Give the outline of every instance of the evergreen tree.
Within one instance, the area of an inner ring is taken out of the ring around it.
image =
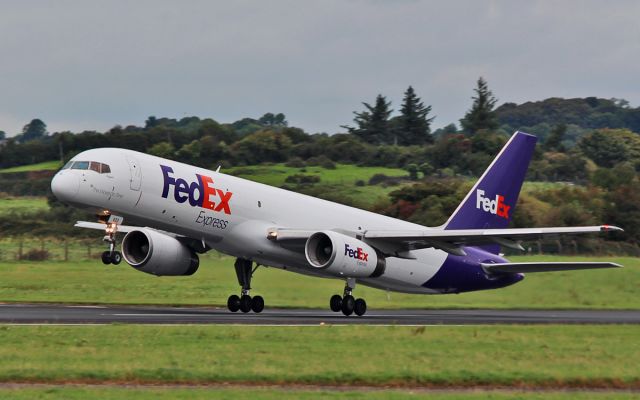
[[[434,140],[431,134],[430,124],[434,119],[434,117],[428,119],[428,115],[433,107],[429,106],[425,107],[421,100],[416,94],[411,85],[405,92],[401,109],[401,114],[398,118],[398,125],[396,131],[396,136],[397,144],[404,145],[422,145],[426,143],[433,143]]]
[[[559,124],[552,130],[550,134],[545,141],[543,146],[546,151],[552,151],[563,152],[566,150],[562,142],[567,131],[567,126],[564,124]]]
[[[463,131],[468,134],[474,134],[480,130],[487,130],[496,129],[499,125],[496,113],[494,109],[497,100],[489,89],[486,81],[481,76],[477,82],[477,86],[474,90],[477,95],[471,98],[474,100],[471,109],[466,113],[464,118],[460,120]]]
[[[31,122],[24,126],[22,132],[19,136],[18,140],[22,143],[33,140],[39,139],[45,137],[47,133],[46,128],[46,124],[42,120],[38,119],[33,119]]]
[[[6,139],[6,132],[5,132],[1,130],[0,131],[0,140],[2,140]]]
[[[367,142],[373,144],[392,144],[394,140],[391,130],[389,118],[393,110],[389,108],[391,103],[386,101],[386,97],[379,94],[376,98],[374,107],[367,103],[363,102],[366,110],[362,112],[354,112],[355,116],[354,121],[358,127],[343,126],[351,133],[361,138]]]

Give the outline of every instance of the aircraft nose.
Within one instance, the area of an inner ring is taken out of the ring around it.
[[[63,201],[70,201],[78,194],[80,183],[80,178],[71,171],[64,170],[58,172],[53,178],[51,182],[51,190],[58,200]]]

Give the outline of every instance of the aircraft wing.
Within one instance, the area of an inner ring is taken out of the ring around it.
[[[587,269],[616,268],[621,268],[622,265],[610,262],[523,262],[519,263],[482,263],[481,265],[487,273],[522,273],[545,272],[565,271]]]
[[[607,225],[599,226],[568,227],[528,228],[500,229],[473,229],[451,230],[434,229],[416,230],[369,230],[355,236],[386,253],[400,255],[408,251],[426,248],[436,248],[452,254],[462,256],[466,255],[463,246],[499,245],[518,250],[524,250],[521,244],[522,241],[527,241],[570,235],[616,231],[623,231],[619,227]],[[280,241],[296,241],[305,240],[315,231],[288,229],[274,229],[267,234],[270,239]]]
[[[84,221],[76,221],[75,227],[91,229],[100,230],[104,231],[107,225],[103,223],[90,222]],[[140,227],[124,225],[118,225],[118,232],[127,233],[133,230],[141,228]]]
[[[568,227],[527,228],[499,229],[428,230],[420,231],[366,231],[362,238],[373,244],[377,242],[392,243],[406,251],[431,247],[440,249],[455,255],[465,255],[464,246],[498,245],[519,250],[524,250],[521,244],[522,241],[528,241],[570,235],[615,231],[623,231],[618,227],[606,225],[598,226]]]
[[[122,225],[118,225],[117,229],[118,233],[127,233],[136,230],[145,229],[157,231],[175,238],[199,253],[204,253],[212,248],[202,240],[197,239],[153,228],[136,226]],[[75,227],[105,231],[107,224],[103,223],[90,222],[86,221],[76,221]]]

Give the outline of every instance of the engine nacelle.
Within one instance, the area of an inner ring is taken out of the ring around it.
[[[174,237],[162,233],[151,229],[143,228],[128,232],[122,242],[122,252],[124,260],[133,267],[140,271],[158,276],[173,276],[192,275],[197,271],[199,264],[199,258],[197,254]]]
[[[322,231],[315,233],[308,238],[305,245],[305,254],[308,262],[314,267],[335,276],[359,278],[381,276],[384,272],[386,264],[385,259],[378,254],[375,249],[362,241],[337,232],[329,231]]]

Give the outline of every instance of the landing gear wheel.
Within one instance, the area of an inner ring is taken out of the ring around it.
[[[354,310],[355,304],[355,300],[352,295],[348,295],[343,298],[342,303],[342,313],[346,316],[348,316],[352,314]]]
[[[240,308],[240,300],[239,296],[235,295],[231,295],[228,299],[227,304],[228,309],[232,312],[237,312]]]
[[[258,295],[259,296],[254,296],[251,300],[251,309],[256,313],[260,313],[264,308],[264,301],[263,297]]]
[[[366,312],[367,307],[366,303],[364,299],[359,298],[355,300],[354,307],[354,311],[357,316],[361,316],[365,314]]]
[[[251,311],[252,301],[251,297],[248,295],[243,295],[240,299],[240,310],[244,313]]]
[[[112,263],[112,259],[111,256],[110,251],[104,251],[101,256],[101,261],[102,259],[103,264],[108,265]]]
[[[115,265],[117,265],[121,263],[122,259],[122,255],[119,251],[115,251],[111,256],[111,263]]]
[[[331,297],[330,302],[330,309],[334,312],[339,312],[343,309],[342,308],[343,301],[341,296],[336,294]]]

